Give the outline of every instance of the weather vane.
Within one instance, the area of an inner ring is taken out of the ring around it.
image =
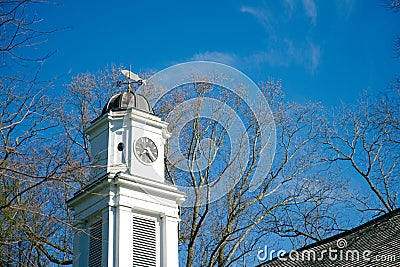
[[[131,92],[131,88],[132,90],[131,84],[134,84],[138,86],[145,84],[145,80],[144,80],[130,70],[121,70],[121,73],[127,78],[127,82],[117,81],[117,87],[121,87],[123,85],[127,85],[127,88],[128,92]],[[131,67],[130,68],[131,70]]]

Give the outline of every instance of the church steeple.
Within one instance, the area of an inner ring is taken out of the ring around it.
[[[67,203],[74,211],[77,232],[74,238],[74,266],[113,266],[174,267],[178,266],[178,225],[179,219],[178,206],[185,200],[185,195],[174,186],[166,184],[164,180],[164,146],[170,135],[167,130],[168,124],[155,115],[146,98],[133,92],[129,91],[115,95],[107,102],[100,117],[95,120],[86,131],[90,136],[92,169],[90,182]]]

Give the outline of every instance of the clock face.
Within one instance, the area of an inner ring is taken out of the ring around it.
[[[150,139],[146,137],[140,137],[138,140],[137,138],[134,148],[135,153],[138,158],[144,163],[150,164],[156,161],[158,157],[158,151],[157,147],[154,142]]]

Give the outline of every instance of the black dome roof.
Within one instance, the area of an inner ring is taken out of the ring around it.
[[[143,96],[134,92],[122,92],[113,96],[112,96],[104,107],[102,111],[102,115],[107,113],[111,110],[116,111],[121,110],[125,110],[129,108],[133,108],[147,113],[154,114],[153,110],[146,98]]]

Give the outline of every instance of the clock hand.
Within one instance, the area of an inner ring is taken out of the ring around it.
[[[147,154],[148,154],[150,159],[153,161],[157,160],[156,159],[156,158],[150,149],[148,147],[146,148]]]
[[[146,148],[144,149],[143,150],[139,155],[141,157],[143,154],[148,153]]]

